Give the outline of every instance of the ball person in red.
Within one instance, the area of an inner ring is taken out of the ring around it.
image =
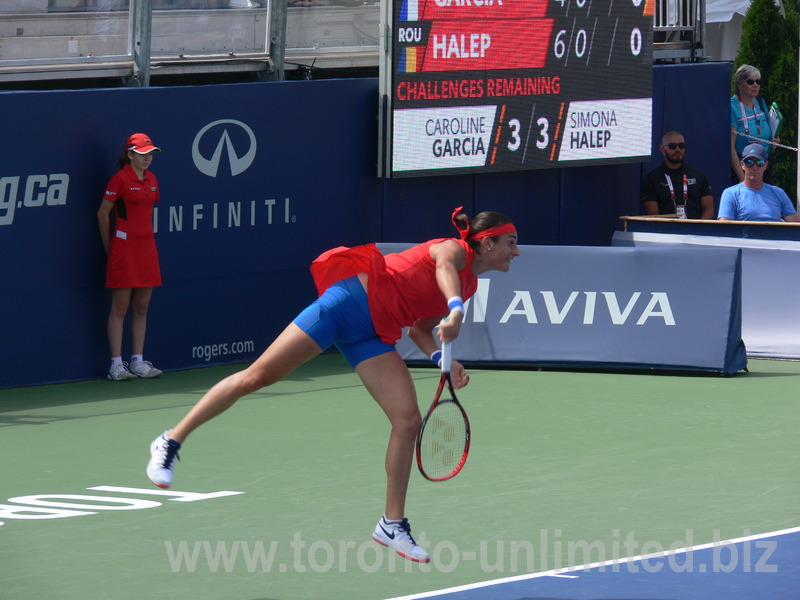
[[[143,357],[148,310],[154,287],[162,284],[158,254],[153,231],[153,206],[159,199],[159,190],[156,177],[149,169],[155,152],[161,152],[145,133],[135,133],[128,138],[118,161],[118,172],[110,179],[97,215],[102,240],[107,256],[106,286],[112,290],[112,304],[108,321],[108,334],[112,363],[107,377],[112,380],[129,380],[135,377],[148,378],[157,377],[163,373]],[[130,308],[131,316],[132,356],[129,364],[122,361],[123,321]]]

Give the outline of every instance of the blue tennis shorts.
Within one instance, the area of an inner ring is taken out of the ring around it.
[[[367,295],[357,276],[353,276],[332,285],[313,303],[298,315],[293,322],[312,338],[323,350],[335,345],[353,368],[363,360],[396,350],[394,345],[384,343],[376,333],[370,314]]]

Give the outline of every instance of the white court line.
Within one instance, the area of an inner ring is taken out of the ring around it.
[[[800,527],[787,529],[708,543],[689,547],[637,556],[595,562],[584,565],[527,574],[492,580],[432,591],[391,598],[385,600],[418,600],[463,591],[467,591],[501,584],[521,581],[543,577],[568,577],[567,573],[640,561],[666,557],[674,555],[703,550],[761,539],[800,532]]]

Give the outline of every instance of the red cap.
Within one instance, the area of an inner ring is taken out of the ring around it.
[[[155,151],[160,152],[160,149],[153,144],[149,136],[143,133],[135,133],[129,137],[126,143],[126,147],[128,150],[132,150],[140,154],[146,154]]]

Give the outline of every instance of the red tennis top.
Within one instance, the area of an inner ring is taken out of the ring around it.
[[[375,244],[364,245],[351,248],[339,247],[323,253],[312,263],[311,270],[317,290],[320,295],[333,283],[363,272],[369,274],[368,301],[374,327],[384,343],[395,344],[402,335],[402,328],[411,325],[420,319],[448,315],[449,308],[436,280],[436,265],[430,255],[430,246],[453,238],[439,238],[417,245],[399,253],[382,255]],[[461,288],[461,296],[465,300],[471,297],[477,289],[478,278],[472,273],[473,250],[464,240],[453,239],[466,250],[466,266],[458,272]]]

